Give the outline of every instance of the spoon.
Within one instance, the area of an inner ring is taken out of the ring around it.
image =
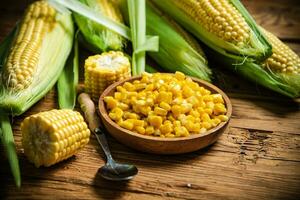
[[[78,96],[78,100],[80,104],[81,110],[84,112],[85,118],[87,121],[90,129],[95,135],[102,149],[105,154],[107,160],[106,164],[99,169],[100,175],[105,179],[115,181],[130,180],[138,173],[138,169],[134,165],[117,163],[112,157],[107,141],[105,134],[104,128],[99,117],[96,112],[95,105],[87,93],[82,93]]]

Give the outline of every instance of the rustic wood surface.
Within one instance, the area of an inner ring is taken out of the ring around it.
[[[104,164],[103,155],[93,135],[90,143],[84,149],[71,159],[49,168],[35,168],[24,156],[21,144],[20,129],[20,123],[27,115],[57,107],[55,90],[52,90],[49,94],[22,116],[13,118],[13,128],[21,167],[22,179],[22,189],[16,189],[2,147],[0,147],[0,199],[148,199],[300,199],[300,103],[299,99],[295,101],[290,100],[254,84],[237,77],[227,71],[216,69],[215,73],[217,76],[215,84],[222,88],[229,96],[233,104],[233,115],[229,130],[212,146],[203,150],[188,154],[173,156],[161,156],[142,153],[128,148],[109,137],[109,142],[113,155],[118,161],[135,164],[139,169],[139,175],[131,181],[118,183],[103,180],[96,171]],[[300,54],[300,4],[298,0],[266,0],[262,1],[244,0],[245,5],[256,20],[260,24],[277,35]],[[21,15],[29,1],[14,0],[0,2],[0,41],[7,35]]]

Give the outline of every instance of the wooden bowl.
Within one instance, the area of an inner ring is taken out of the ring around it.
[[[128,81],[132,82],[133,81],[141,78],[141,76],[136,76],[115,83],[111,85],[104,91],[100,97],[99,102],[99,106],[101,118],[104,125],[108,132],[116,139],[120,142],[134,149],[139,150],[145,152],[159,154],[177,154],[190,152],[195,151],[208,146],[215,142],[222,133],[227,129],[232,112],[232,105],[229,99],[225,93],[215,86],[205,81],[194,78],[191,78],[200,85],[209,90],[213,93],[217,93],[221,94],[225,102],[225,106],[227,107],[227,113],[228,121],[219,123],[219,125],[203,134],[194,134],[187,137],[173,138],[163,138],[152,136],[142,135],[129,130],[123,128],[118,125],[113,121],[109,117],[103,100],[105,96],[111,96],[115,91],[117,86],[121,85],[125,82]]]

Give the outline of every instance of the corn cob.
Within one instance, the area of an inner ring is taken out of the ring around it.
[[[184,1],[180,0],[165,0],[167,1],[152,0],[164,11],[173,17],[184,27],[191,32],[201,40],[208,46],[219,53],[232,58],[237,59],[241,62],[246,59],[253,60],[263,60],[271,54],[271,46],[259,31],[254,21],[240,2],[236,0],[188,0]]]
[[[146,24],[147,34],[151,35],[155,35],[159,36],[159,52],[150,52],[148,53],[162,68],[171,72],[179,71],[183,72],[188,75],[200,78],[207,81],[210,81],[211,71],[208,67],[206,57],[201,47],[193,37],[183,29],[174,21],[168,16],[163,13],[159,10],[151,3],[147,0],[146,15]],[[124,17],[128,22],[128,15],[125,1],[121,1],[121,5],[122,11]]]
[[[89,19],[78,14],[74,13],[74,17],[77,24],[83,36],[83,42],[85,46],[97,53],[98,53],[110,50],[122,50],[125,43],[125,39],[116,33],[96,23]],[[123,19],[119,9],[115,4],[115,2],[111,0],[80,0],[80,2],[86,5],[96,11],[101,13],[107,17],[117,22],[122,23]]]
[[[24,152],[30,162],[34,163],[36,167],[45,166],[47,167],[66,159],[72,156],[82,148],[89,142],[90,132],[83,118],[79,112],[74,111],[67,109],[57,110],[53,110],[39,113],[25,118],[21,125],[22,137],[22,143],[24,150]]]
[[[71,15],[66,9],[61,12],[57,12],[45,1],[37,1],[30,5],[25,14],[15,38],[11,45],[3,67],[3,71],[1,76],[0,97],[0,107],[9,111],[16,115],[20,115],[47,93],[55,83],[63,68],[66,60],[72,48],[73,34],[73,27]]]
[[[130,63],[128,59],[122,52],[116,51],[111,51],[109,52],[105,52],[100,55],[90,56],[85,62],[85,71],[84,75],[85,79],[84,81],[85,87],[86,92],[91,96],[94,101],[98,101],[101,94],[106,88],[108,86],[114,82],[130,77],[131,73],[130,72]]]
[[[240,74],[246,78],[265,87],[292,98],[300,97],[300,79],[299,66],[300,60],[299,56],[295,53],[286,45],[281,41],[274,35],[261,28],[262,32],[266,35],[266,37],[271,44],[273,53],[272,56],[261,62],[249,62],[247,61],[241,64],[236,60],[230,59],[210,50],[210,51],[207,55],[213,59],[218,58],[218,62],[227,67]]]
[[[286,45],[276,37],[276,36],[262,28],[261,29],[262,31],[266,36],[268,40],[272,45],[273,49],[272,50],[273,54],[263,62],[262,67],[270,69],[274,72],[280,73],[295,74],[300,74],[300,59],[298,55],[294,52]]]

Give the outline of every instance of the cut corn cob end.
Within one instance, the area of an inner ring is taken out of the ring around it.
[[[36,167],[44,166],[48,167],[72,156],[82,148],[89,142],[90,132],[83,118],[79,112],[67,109],[57,110],[53,110],[39,113],[25,118],[21,125],[22,139],[22,143],[25,155],[26,155],[30,162],[34,163]]]
[[[122,52],[118,51],[109,51],[111,52],[106,52],[99,55],[90,56],[85,62],[85,71],[84,75],[85,79],[84,81],[85,87],[86,92],[91,96],[94,101],[98,100],[102,92],[111,84],[117,81],[125,79],[131,76],[131,66],[129,60]]]
[[[43,1],[38,1],[31,4],[26,11],[17,36],[14,41],[14,43],[7,58],[4,69],[3,82],[6,87],[16,91],[24,89],[28,87],[32,82],[34,74],[36,71],[37,66],[40,55],[40,51],[45,33],[49,32],[53,27],[55,23],[55,19],[56,13],[55,9],[50,6],[47,2]]]
[[[273,54],[268,58],[266,60],[262,65],[263,67],[271,70],[274,72],[284,73],[289,74],[300,74],[300,58],[297,54],[281,41],[281,40],[271,33],[262,28],[261,29],[262,31],[265,35],[272,46],[272,50]]]

